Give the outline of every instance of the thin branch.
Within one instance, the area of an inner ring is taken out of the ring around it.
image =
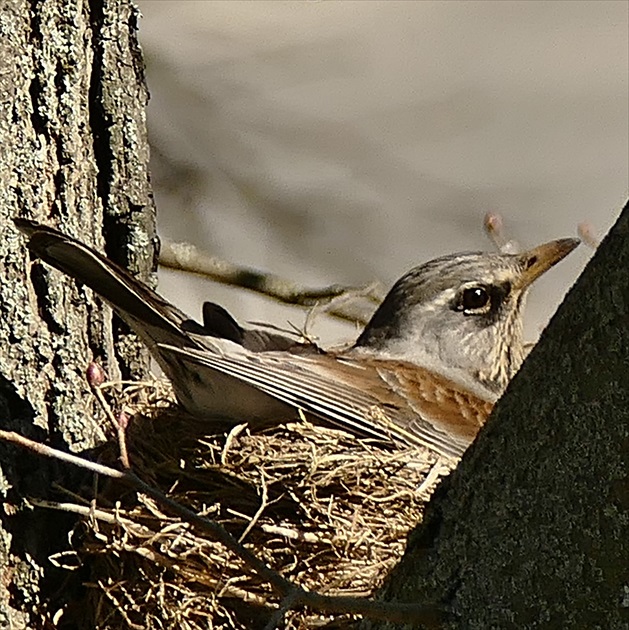
[[[319,289],[309,289],[301,287],[289,280],[270,273],[264,273],[250,268],[244,267],[207,255],[192,244],[183,242],[176,243],[165,240],[162,244],[159,260],[161,266],[168,268],[201,275],[219,283],[249,289],[285,303],[309,307],[327,303],[340,296],[348,298],[362,298],[368,303],[360,308],[356,305],[340,304],[326,312],[331,316],[353,322],[366,323],[377,305],[382,301],[384,295],[381,285],[374,283],[361,287],[348,287],[340,285],[332,285]]]
[[[401,623],[423,624],[429,627],[438,627],[442,620],[442,610],[434,605],[408,604],[381,602],[349,597],[327,596],[305,590],[278,574],[229,534],[220,524],[200,516],[194,512],[169,498],[160,491],[144,482],[131,471],[120,471],[47,446],[10,431],[0,430],[0,440],[15,444],[39,455],[59,460],[116,480],[137,491],[148,496],[167,509],[223,545],[235,554],[261,577],[267,581],[282,598],[283,607],[289,601],[292,608],[306,607],[322,613],[329,613],[362,615],[370,618]]]

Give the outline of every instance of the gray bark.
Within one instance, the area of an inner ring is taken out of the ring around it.
[[[444,607],[443,627],[472,629],[503,628],[580,628],[612,630],[629,628],[629,210],[628,206],[562,305],[483,430],[454,473],[434,495],[423,522],[411,536],[403,560],[393,572],[381,596],[388,601],[438,603]],[[364,623],[364,627],[380,630],[411,627],[389,623]]]
[[[128,0],[3,0],[0,8],[0,302],[0,422],[3,429],[15,430],[58,447],[78,451],[94,445],[103,434],[84,373],[93,358],[105,363],[111,377],[142,374],[147,366],[147,355],[96,298],[70,280],[37,264],[31,266],[23,238],[14,230],[11,217],[21,215],[54,225],[100,248],[150,282],[154,270],[155,236],[154,212],[148,177],[148,147],[145,124],[146,91],[143,62],[137,39],[137,10]],[[41,608],[50,585],[51,565],[47,559],[68,530],[43,510],[29,511],[23,500],[31,493],[42,497],[65,470],[0,444],[0,493],[4,507],[0,514],[0,627],[38,627],[36,610]]]

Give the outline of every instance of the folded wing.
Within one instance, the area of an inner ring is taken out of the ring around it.
[[[252,386],[277,400],[351,432],[382,441],[424,446],[449,457],[459,457],[470,444],[492,409],[493,401],[482,399],[449,381],[411,364],[375,359],[357,361],[331,355],[306,356],[269,353],[243,353],[238,357],[163,345],[162,351],[179,356],[180,360],[228,375]]]

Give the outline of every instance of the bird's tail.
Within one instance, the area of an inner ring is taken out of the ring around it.
[[[15,218],[14,221],[19,230],[29,237],[28,248],[45,262],[87,286],[109,303],[137,335],[155,352],[158,344],[169,343],[179,346],[197,347],[185,328],[193,332],[203,332],[203,328],[191,320],[182,312],[135,278],[127,271],[88,246],[54,229],[23,218]]]

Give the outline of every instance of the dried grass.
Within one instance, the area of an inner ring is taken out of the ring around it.
[[[391,451],[336,430],[311,425],[305,421],[283,425],[261,433],[250,433],[244,425],[215,435],[216,425],[186,416],[170,406],[170,397],[163,384],[156,382],[127,387],[116,403],[135,413],[126,435],[132,468],[142,478],[160,488],[173,499],[218,522],[278,572],[306,588],[322,593],[367,597],[374,593],[403,552],[407,534],[421,519],[423,507],[440,476],[448,472],[446,465],[429,451],[415,449]],[[77,552],[83,565],[89,568],[88,600],[81,610],[89,625],[105,630],[182,628],[191,630],[263,628],[280,603],[269,587],[221,544],[206,539],[185,522],[164,512],[155,502],[112,484],[100,484],[94,506],[86,507]],[[288,612],[282,627],[289,629],[352,627],[351,618],[333,618],[304,610]],[[113,439],[100,458],[113,463],[119,454]]]

